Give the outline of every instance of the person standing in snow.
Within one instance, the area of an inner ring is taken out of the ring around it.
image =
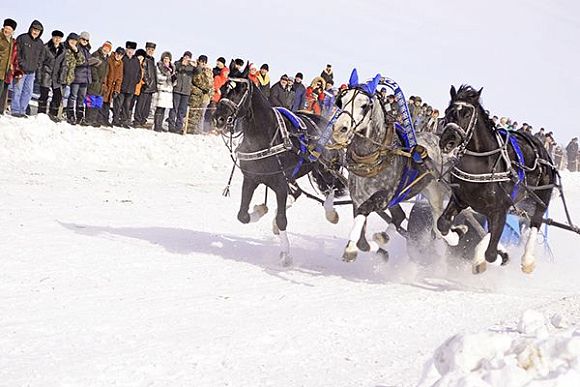
[[[579,146],[578,143],[578,138],[574,137],[567,146],[566,148],[567,156],[567,160],[568,170],[572,172],[576,172],[578,170],[577,166]]]
[[[143,83],[135,110],[135,114],[134,127],[145,127],[148,118],[150,114],[153,94],[157,92],[157,81],[156,76],[157,74],[155,60],[153,56],[156,48],[156,44],[152,42],[147,42],[145,46],[145,56],[143,62]]]
[[[154,115],[154,130],[158,132],[163,131],[163,122],[166,110],[173,108],[173,78],[175,73],[175,69],[172,63],[172,56],[170,52],[164,52],[161,56],[160,60],[156,65],[157,92],[154,97],[155,114]]]
[[[85,58],[79,50],[78,48],[79,36],[75,33],[70,33],[67,38],[64,45],[64,52],[55,59],[54,67],[52,75],[53,90],[57,90],[58,95],[53,95],[51,106],[50,116],[53,121],[57,122],[59,121],[58,114],[62,101],[62,95],[64,95],[65,88],[70,86],[75,81],[75,73],[76,67],[85,63]]]
[[[91,59],[90,47],[90,36],[88,32],[81,32],[79,39],[78,52],[83,58],[83,62],[75,67],[75,77],[73,82],[70,87],[70,92],[67,103],[67,121],[72,125],[81,124],[83,127],[87,125],[85,118],[84,119],[85,108],[84,104],[88,86],[92,81],[91,70],[90,66],[95,63],[95,59]]]
[[[290,90],[287,89],[289,79],[287,75],[285,74],[281,76],[280,81],[273,85],[270,91],[270,95],[269,100],[270,104],[274,107],[283,107],[289,109],[291,108],[290,94]]]
[[[86,120],[88,124],[94,127],[100,127],[103,120],[102,114],[103,102],[103,83],[106,78],[108,69],[108,58],[112,48],[112,43],[107,41],[90,56],[94,63],[90,66],[92,82],[88,85],[86,103],[87,111],[86,116]]]
[[[123,58],[125,54],[125,49],[119,46],[112,55],[111,54],[107,61],[107,73],[102,84],[103,102],[103,107],[101,111],[101,124],[105,125],[109,127],[113,126],[109,120],[111,102],[113,105],[114,116],[113,120],[115,120],[115,112],[119,113],[121,111],[120,106],[117,109],[118,98],[116,97],[120,94],[123,77]],[[119,119],[117,115],[116,119]]]
[[[40,97],[38,101],[38,114],[46,114],[48,109],[48,100],[51,89],[54,97],[59,98],[58,92],[53,89],[52,75],[56,58],[62,54],[64,50],[64,48],[61,42],[64,37],[63,32],[56,30],[51,33],[52,37],[50,41],[45,44],[45,58],[42,65],[38,71],[37,78],[40,88]]]
[[[17,66],[22,75],[14,78],[13,83],[13,94],[11,108],[12,117],[26,117],[26,110],[32,97],[33,87],[37,71],[41,66],[44,60],[45,50],[44,44],[41,38],[43,31],[43,25],[35,19],[31,24],[27,33],[21,35],[16,39],[17,55]]]
[[[142,80],[141,65],[139,60],[135,55],[135,51],[137,47],[137,43],[127,40],[126,45],[125,55],[122,60],[123,62],[123,74],[120,93],[118,94],[116,99],[113,103],[114,114],[113,119],[113,125],[117,126],[121,126],[128,129],[130,125],[132,113],[131,108],[137,85]]]
[[[194,71],[194,67],[191,63],[192,55],[191,51],[186,51],[180,59],[174,63],[175,67],[175,81],[173,91],[173,108],[169,114],[169,131],[176,133],[182,133],[183,131],[184,120],[193,86],[192,81]]]
[[[302,82],[303,82],[303,74],[300,72],[298,72],[295,77],[294,82],[292,88],[294,92],[294,99],[292,103],[292,108],[290,109],[294,112],[304,109],[306,104],[306,89]]]
[[[327,64],[326,68],[322,71],[320,76],[324,79],[326,85],[329,81],[334,81],[334,76],[331,64]]]
[[[204,55],[200,55],[197,61],[192,80],[193,87],[189,102],[188,133],[194,134],[197,133],[203,133],[202,117],[204,116],[204,112],[210,101],[213,85],[213,77],[212,70],[207,64],[208,58]]]
[[[0,31],[0,115],[3,115],[6,108],[6,104],[8,95],[8,89],[14,70],[14,65],[16,60],[15,51],[15,39],[12,37],[17,26],[17,22],[9,18],[4,20],[3,27]]]

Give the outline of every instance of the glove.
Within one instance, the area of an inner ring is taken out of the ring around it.
[[[112,95],[114,100],[115,99],[116,99],[119,94],[118,92],[114,91]]]

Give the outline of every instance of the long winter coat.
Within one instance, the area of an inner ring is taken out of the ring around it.
[[[142,71],[140,62],[136,55],[131,58],[125,55],[123,58],[123,75],[121,87],[121,92],[129,94],[135,94],[137,84],[142,80]]]
[[[157,92],[157,75],[156,66],[154,58],[150,56],[145,56],[143,64],[143,84],[141,90],[142,93],[151,94]]]
[[[173,92],[178,94],[190,96],[191,94],[193,85],[192,83],[192,79],[194,71],[194,66],[190,64],[186,65],[182,64],[181,60],[175,62],[176,81],[175,82]]]
[[[44,60],[42,65],[38,71],[37,79],[41,87],[52,88],[54,83],[52,81],[53,77],[53,71],[55,66],[55,62],[57,57],[64,53],[64,45],[61,44],[57,47],[55,47],[51,39],[45,46],[45,53]]]
[[[41,39],[43,28],[42,24],[38,21],[34,19],[27,33],[19,35],[16,41],[18,48],[18,66],[21,71],[26,74],[35,73],[41,66],[44,60],[45,50],[43,42]],[[38,29],[41,31],[37,38],[32,38],[31,32],[33,28]]]
[[[567,154],[569,160],[575,160],[577,156],[579,148],[578,142],[571,141],[567,146],[566,148]]]
[[[65,45],[64,53],[59,56],[55,59],[55,63],[53,71],[53,87],[55,88],[72,84],[75,78],[75,70],[78,65],[85,63],[85,58],[78,50],[74,51],[67,41]]]
[[[3,81],[11,70],[12,57],[13,53],[14,45],[14,38],[6,38],[3,32],[3,29],[0,29],[0,81]]]
[[[275,83],[270,90],[270,99],[269,97],[270,104],[274,107],[284,107],[290,109],[292,105],[293,99],[293,94],[287,89],[281,86],[280,82]]]
[[[175,72],[174,66],[170,63],[168,68],[164,66],[163,62],[158,62],[156,65],[157,92],[154,99],[153,104],[155,107],[166,108],[173,108],[173,84],[172,77]]]
[[[103,81],[102,88],[102,94],[104,98],[104,103],[110,103],[113,98],[113,93],[121,93],[121,86],[123,81],[124,65],[123,60],[116,60],[115,55],[111,54],[108,60],[107,66],[108,68],[106,76]]]
[[[305,86],[301,83],[296,83],[296,81],[293,85],[293,89],[295,94],[294,97],[291,110],[295,112],[304,109],[306,104],[306,90]]]
[[[80,84],[84,84],[88,85],[92,82],[91,71],[90,67],[94,62],[90,60],[91,56],[90,51],[91,47],[88,43],[84,46],[80,44],[77,46],[79,53],[84,57],[84,62],[75,68],[75,77],[73,83]]]
[[[90,95],[96,95],[101,96],[103,91],[103,83],[106,77],[108,70],[108,66],[107,57],[103,52],[101,47],[91,55],[91,62],[95,62],[90,67],[91,72],[91,76],[92,82],[89,84],[87,92]]]
[[[229,70],[226,66],[221,69],[216,67],[214,69],[213,90],[214,92],[212,97],[212,101],[216,103],[220,101],[221,95],[221,88],[227,81],[229,74]]]
[[[192,91],[192,95],[196,95],[202,97],[198,98],[206,104],[209,103],[213,87],[213,74],[211,68],[204,66],[199,65],[195,70],[192,80],[193,87]]]

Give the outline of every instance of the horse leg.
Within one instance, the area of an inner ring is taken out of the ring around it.
[[[498,246],[505,224],[507,213],[507,211],[503,211],[497,211],[489,215],[488,214],[489,228],[490,232],[479,242],[475,249],[475,255],[473,265],[473,273],[478,274],[483,273],[486,269],[487,263],[494,264],[499,263],[504,266],[508,261],[508,257],[507,252],[498,250]]]
[[[284,180],[282,184],[278,184],[278,187],[272,188],[276,194],[277,204],[277,211],[275,219],[276,225],[279,231],[281,249],[280,256],[280,260],[283,266],[290,266],[292,263],[292,259],[290,256],[290,247],[287,232],[287,226],[286,207],[288,195],[288,186]]]
[[[339,216],[335,208],[334,207],[334,201],[335,195],[334,190],[331,190],[331,191],[327,196],[323,204],[323,206],[325,210],[325,214],[326,218],[329,222],[333,224],[337,224],[339,220]]]
[[[543,211],[536,207],[536,210],[530,222],[530,228],[528,231],[526,244],[524,253],[521,259],[521,271],[527,274],[531,274],[534,270],[536,265],[535,249],[537,244],[537,237],[541,224],[543,215]]]
[[[452,227],[453,220],[456,215],[463,209],[458,204],[453,195],[449,201],[447,206],[440,217],[437,219],[436,228],[440,233],[443,239],[451,246],[456,246],[459,241],[460,235],[458,231],[461,231],[456,227]]]
[[[258,183],[254,181],[244,177],[242,188],[242,195],[240,207],[237,217],[240,222],[244,224],[250,223],[252,220],[252,216],[248,212],[250,203],[254,192],[258,185]]]
[[[342,257],[345,262],[352,262],[357,259],[358,251],[358,246],[359,242],[363,243],[366,242],[366,238],[363,237],[363,232],[365,227],[367,216],[363,214],[357,214],[356,209],[355,211],[354,223],[349,236],[349,241],[346,246]]]

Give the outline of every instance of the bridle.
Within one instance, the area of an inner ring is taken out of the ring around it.
[[[354,136],[358,132],[358,128],[366,119],[368,114],[372,111],[374,102],[373,96],[369,94],[365,91],[359,88],[353,88],[345,90],[338,95],[337,102],[349,91],[353,90],[355,91],[353,95],[349,101],[343,107],[342,103],[336,105],[341,109],[341,110],[336,117],[336,120],[343,114],[348,116],[351,122],[351,128],[350,133],[344,144],[339,145],[346,145],[351,142],[351,141]],[[363,116],[358,123],[354,117],[354,101],[359,94],[363,94],[369,98],[369,103],[363,111]],[[351,109],[349,112],[346,107],[349,104],[351,104]]]
[[[452,122],[446,124],[445,131],[449,129],[455,131],[459,135],[461,139],[461,144],[457,147],[459,148],[458,155],[462,155],[468,152],[467,147],[473,136],[475,128],[477,124],[478,118],[478,112],[476,107],[472,104],[462,101],[458,101],[453,103],[453,105],[457,106],[457,110],[459,111],[465,108],[471,109],[471,115],[468,126],[466,129],[456,123]]]
[[[235,82],[244,83],[248,86],[247,87],[238,104],[227,98],[221,98],[219,103],[222,103],[233,111],[227,118],[225,128],[232,134],[234,133],[235,127],[237,120],[246,116],[239,116],[240,109],[246,107],[245,105],[248,100],[249,102],[248,96],[250,92],[251,88],[251,83],[248,79],[242,78],[228,78],[228,82],[226,84],[227,90],[230,91],[236,87],[230,83],[237,83]]]

